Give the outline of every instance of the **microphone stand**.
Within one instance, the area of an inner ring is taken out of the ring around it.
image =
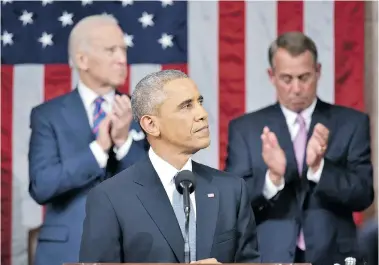
[[[185,220],[185,239],[184,237],[185,244],[184,249],[185,247],[185,263],[190,263],[191,259],[190,254],[191,254],[190,250],[189,235],[189,222],[190,210],[190,205],[189,192],[187,187],[183,189],[183,200],[185,207],[184,206]]]

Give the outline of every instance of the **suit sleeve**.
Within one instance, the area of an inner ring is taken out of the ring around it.
[[[150,147],[146,139],[145,137],[145,139],[138,141],[133,141],[133,142],[127,155],[126,155],[120,160],[118,164],[118,168],[116,173],[118,173],[144,158],[146,155],[147,157],[149,147]]]
[[[227,157],[226,162],[226,166],[225,171],[229,172],[245,179],[248,189],[252,207],[254,208],[259,208],[268,204],[269,200],[266,199],[263,194],[263,190],[265,182],[266,172],[262,170],[260,173],[258,168],[253,173],[251,161],[251,158],[247,144],[236,125],[234,121],[232,121],[229,126],[228,137]]]
[[[254,214],[250,206],[247,192],[247,188],[244,181],[240,178],[240,201],[238,213],[237,227],[238,239],[238,244],[236,249],[235,259],[235,263],[260,263],[261,260],[258,248],[258,243],[256,226]]]
[[[86,203],[86,215],[83,224],[83,231],[81,241],[79,257],[79,262],[88,263],[119,263],[123,262],[121,243],[121,235],[118,220],[114,209],[106,193],[98,186],[89,192]]]
[[[69,157],[63,159],[60,155],[57,137],[49,121],[39,109],[33,109],[31,113],[31,135],[29,145],[29,176],[30,180],[29,187],[29,192],[32,198],[39,204],[46,204],[58,196],[64,193],[87,185],[103,174],[103,169],[100,168],[89,146]]]
[[[347,160],[345,163],[337,164],[326,158],[324,160],[324,166],[320,180],[315,189],[315,195],[326,202],[339,205],[352,211],[361,211],[370,206],[374,199],[373,178],[373,170],[371,162],[370,135],[370,130],[369,119],[366,114],[361,122],[356,122],[356,126],[348,147],[347,154]]]

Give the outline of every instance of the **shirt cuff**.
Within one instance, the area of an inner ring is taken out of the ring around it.
[[[109,156],[100,146],[95,139],[89,146],[100,168],[104,168],[106,167]]]
[[[285,182],[284,183],[284,178],[281,178],[281,182],[279,186],[276,186],[271,180],[269,176],[269,171],[267,171],[265,177],[265,182],[263,190],[263,196],[268,200],[272,198],[280,191],[284,188]]]
[[[320,180],[324,164],[324,159],[322,159],[320,163],[320,165],[317,171],[315,172],[310,168],[308,169],[307,176],[308,180],[314,182],[314,183],[318,183]]]
[[[116,158],[117,160],[121,160],[126,156],[130,149],[133,142],[133,139],[132,134],[129,133],[128,137],[124,144],[119,148],[116,147],[116,145],[113,149],[114,153],[116,154]]]

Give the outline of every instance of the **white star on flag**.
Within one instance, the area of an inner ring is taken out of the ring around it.
[[[122,2],[122,6],[125,6],[123,7],[130,5],[132,5],[134,1],[132,0],[119,0]]]
[[[52,46],[53,44],[53,40],[52,42],[53,35],[51,34],[49,34],[45,32],[43,32],[41,37],[38,40],[42,45],[44,49],[46,46]]]
[[[20,22],[21,20],[23,25],[24,26],[28,24],[32,24],[33,22],[33,13],[31,12],[27,12],[29,11],[24,10],[22,14],[19,18]]]
[[[165,7],[169,5],[172,6],[173,4],[173,0],[161,0],[162,4],[162,7]]]
[[[134,36],[132,35],[128,35],[126,32],[124,35],[124,40],[125,44],[129,47],[133,47],[134,45],[133,40]]]
[[[141,23],[143,28],[146,28],[148,26],[153,26],[154,24],[153,19],[154,15],[152,14],[148,14],[147,12],[143,12],[141,17],[137,20]]]
[[[11,33],[9,33],[6,31],[5,30],[1,37],[2,43],[3,41],[3,46],[10,45],[10,47],[13,43],[13,34]]]
[[[54,1],[52,0],[42,0],[42,5],[45,6],[48,4],[50,4]]]
[[[93,0],[83,0],[81,1],[83,6],[86,6],[88,4],[92,4]]]
[[[169,35],[165,33],[163,33],[161,37],[158,41],[161,45],[163,49],[166,49],[168,47],[172,47],[173,45],[172,38],[173,40],[173,35]]]
[[[69,13],[66,11],[64,11],[62,15],[58,19],[62,24],[63,28],[64,27],[68,25],[72,25],[73,23],[73,13]]]

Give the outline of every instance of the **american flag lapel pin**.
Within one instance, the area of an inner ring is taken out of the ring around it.
[[[208,198],[214,198],[215,194],[214,196],[214,193],[209,193],[207,194]]]

